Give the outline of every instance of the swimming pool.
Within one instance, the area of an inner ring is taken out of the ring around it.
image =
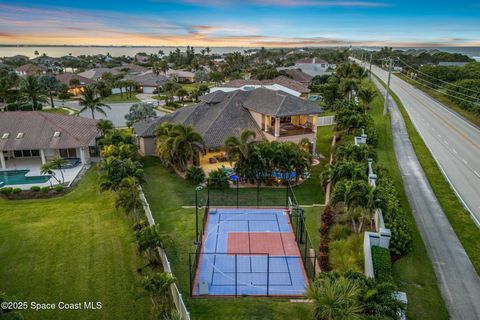
[[[50,179],[50,175],[40,176],[25,176],[31,170],[10,170],[8,171],[0,171],[0,187],[7,185],[35,184],[40,183],[45,183]]]

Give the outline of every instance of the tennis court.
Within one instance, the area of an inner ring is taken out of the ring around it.
[[[192,295],[232,296],[240,295],[299,296],[303,295],[308,281],[292,228],[288,212],[284,209],[220,208],[210,208],[207,219],[205,232],[202,240],[203,245],[199,254]]]

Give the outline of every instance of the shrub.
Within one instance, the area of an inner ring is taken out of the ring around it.
[[[12,191],[13,194],[17,194],[21,192],[23,190],[19,188],[14,188]]]
[[[335,224],[335,225],[331,227],[330,231],[329,236],[331,240],[339,240],[347,238],[352,232],[347,226],[340,224]]]
[[[57,185],[55,188],[55,191],[58,192],[62,192],[64,189],[65,188],[61,185]]]
[[[390,251],[385,248],[377,246],[372,246],[371,251],[372,255],[373,267],[376,278],[378,282],[387,282],[394,283],[392,272],[392,268],[390,255]]]
[[[42,187],[41,190],[42,191],[40,192],[47,193],[52,189],[49,187]]]
[[[186,179],[191,183],[195,185],[197,185],[205,181],[205,174],[202,168],[201,167],[191,166],[187,171],[186,175]]]
[[[209,188],[216,189],[225,189],[229,188],[229,179],[228,175],[224,170],[218,169],[217,170],[210,172],[210,173],[207,180],[207,185]]]
[[[14,188],[8,187],[4,187],[0,189],[0,193],[3,194],[7,195],[8,194],[12,193],[13,189]]]
[[[354,271],[363,272],[363,236],[352,234],[351,236],[345,239],[330,242],[329,251],[329,259],[330,265],[332,269],[339,272]]]
[[[40,191],[41,188],[38,186],[33,186],[29,189],[32,191],[36,192]]]

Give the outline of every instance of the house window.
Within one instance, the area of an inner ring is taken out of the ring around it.
[[[35,150],[28,149],[24,150],[15,150],[14,153],[14,157],[17,158],[21,158],[36,157],[40,156],[39,150]]]

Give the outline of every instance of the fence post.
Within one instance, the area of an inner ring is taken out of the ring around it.
[[[260,185],[260,181],[258,177],[257,180],[257,209],[259,206],[259,201]]]
[[[239,205],[239,179],[237,175],[236,183],[237,181],[236,190],[237,188],[236,193],[236,205],[238,209]]]
[[[269,263],[270,255],[271,254],[267,254],[267,298],[269,295],[269,276],[270,270],[269,266],[270,262]]]
[[[235,254],[235,297],[237,297],[237,258],[238,254]]]
[[[191,257],[191,253],[189,253],[189,271],[190,287],[190,297],[194,296],[193,295],[193,291],[192,274]]]

